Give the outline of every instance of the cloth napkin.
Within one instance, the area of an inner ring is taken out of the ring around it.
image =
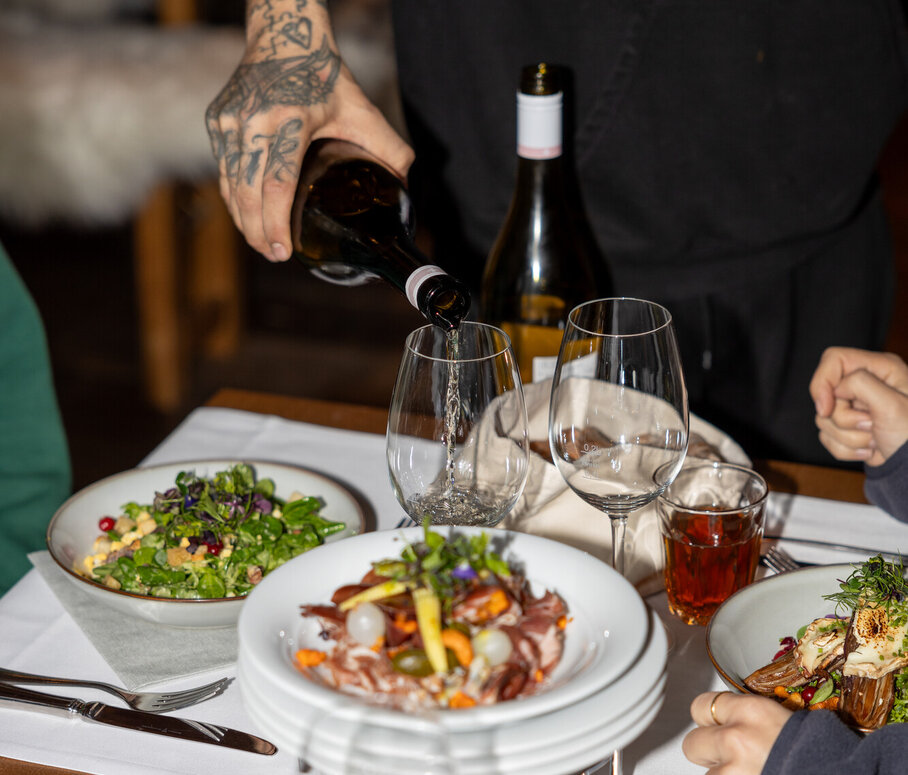
[[[612,539],[609,518],[574,493],[550,459],[548,451],[548,421],[551,380],[524,385],[532,450],[527,484],[519,501],[500,526],[557,540],[588,552],[606,561],[610,562]],[[662,584],[663,554],[655,503],[651,503],[629,515],[626,537],[626,576],[645,595],[658,590]],[[716,459],[747,465],[752,463],[744,450],[725,433],[691,413],[689,457]],[[583,379],[584,389],[588,389],[590,381]]]
[[[29,553],[29,559],[66,610],[128,689],[134,690],[167,680],[190,676],[216,669],[232,667],[237,660],[237,633],[235,627],[212,629],[192,629],[169,627],[126,615],[98,603],[64,576],[47,551]]]

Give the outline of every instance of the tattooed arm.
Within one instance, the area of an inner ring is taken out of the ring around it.
[[[252,247],[271,260],[285,260],[290,254],[289,216],[302,158],[310,142],[322,138],[344,139],[366,148],[400,176],[405,177],[414,156],[411,149],[386,121],[378,109],[368,100],[337,53],[325,0],[247,0],[245,54],[230,80],[207,109],[206,124],[219,167],[221,193],[236,224]]]

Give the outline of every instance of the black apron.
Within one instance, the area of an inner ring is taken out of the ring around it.
[[[475,286],[510,199],[515,171],[515,93],[521,65],[548,60],[570,68],[566,135],[588,216],[619,294],[661,300],[676,318],[693,409],[732,434],[753,455],[832,463],[817,441],[807,384],[824,347],[836,344],[880,349],[887,331],[892,291],[891,251],[874,173],[877,157],[906,105],[906,47],[901,7],[893,0],[486,0],[393,0],[401,90],[417,159],[410,179],[420,218],[433,234],[437,261]]]

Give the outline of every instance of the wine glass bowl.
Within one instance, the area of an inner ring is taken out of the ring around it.
[[[624,537],[627,515],[655,500],[678,473],[687,452],[689,429],[687,393],[670,313],[660,305],[640,299],[614,298],[591,301],[573,308],[569,316],[553,380],[549,422],[549,441],[554,462],[569,487],[582,499],[612,518],[612,561],[617,571],[624,573]]]
[[[497,525],[515,504],[523,489],[529,465],[529,452],[526,405],[514,355],[505,332],[485,324],[462,322],[458,328],[447,332],[436,326],[425,326],[411,333],[407,338],[391,402],[386,441],[390,477],[396,497],[410,517],[420,523],[489,526]]]

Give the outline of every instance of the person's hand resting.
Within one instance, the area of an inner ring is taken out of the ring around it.
[[[360,89],[338,54],[324,3],[299,4],[293,0],[248,0],[246,28],[247,46],[244,57],[228,82],[206,111],[206,124],[219,170],[221,193],[236,224],[250,245],[271,260],[287,260],[291,247],[289,218],[303,156],[311,140],[333,137],[362,146],[404,180],[414,156],[412,151]]]
[[[908,367],[902,359],[893,354],[849,348],[832,347],[825,351],[810,383],[810,393],[816,405],[816,419],[820,441],[833,456],[841,460],[862,461],[872,466],[879,466],[908,440]]]
[[[691,705],[691,717],[698,727],[687,734],[682,743],[683,754],[693,763],[704,767],[714,775],[759,775],[781,730],[792,714],[780,704],[769,698],[723,692],[708,692],[696,696]]]

